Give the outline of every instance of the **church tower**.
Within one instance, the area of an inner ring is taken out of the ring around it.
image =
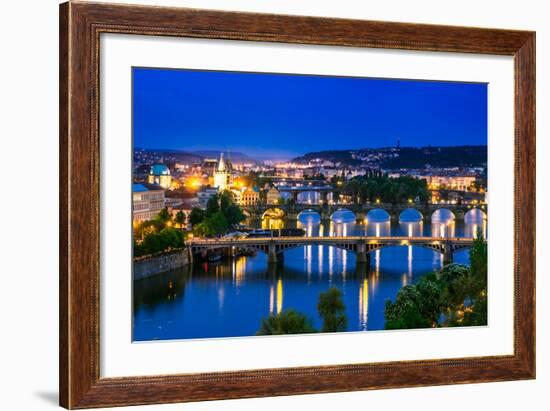
[[[228,168],[225,163],[223,153],[221,153],[217,168],[214,174],[214,186],[218,188],[220,192],[225,190],[229,188],[230,180],[230,174]]]

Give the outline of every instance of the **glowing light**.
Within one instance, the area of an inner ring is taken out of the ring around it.
[[[378,197],[376,200],[377,205],[378,204],[380,203],[380,199]]]
[[[408,200],[408,203],[412,203],[413,201],[410,197]]]

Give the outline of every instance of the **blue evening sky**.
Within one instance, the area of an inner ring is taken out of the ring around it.
[[[487,145],[487,84],[296,75],[133,68],[134,147],[142,148],[175,149],[190,151],[201,150],[241,151],[246,154],[263,158],[288,158],[312,151],[394,146],[399,138],[402,146],[453,145]]]

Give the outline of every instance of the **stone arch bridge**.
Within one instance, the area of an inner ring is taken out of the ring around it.
[[[401,213],[407,209],[415,209],[422,215],[423,219],[429,221],[434,212],[441,209],[447,209],[451,211],[457,220],[463,220],[466,213],[475,208],[487,213],[487,205],[485,204],[475,206],[462,204],[423,204],[411,203],[397,204],[375,203],[367,204],[308,204],[260,205],[243,207],[243,210],[253,219],[262,219],[267,210],[271,210],[280,209],[283,213],[284,219],[291,220],[297,220],[300,213],[304,211],[311,210],[316,212],[320,215],[322,220],[328,220],[337,210],[348,210],[354,213],[358,221],[363,221],[366,217],[369,211],[377,209],[382,209],[386,211],[394,221],[398,221]]]

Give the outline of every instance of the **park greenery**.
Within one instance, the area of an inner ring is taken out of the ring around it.
[[[421,278],[416,284],[403,287],[398,293],[395,302],[386,301],[385,314],[385,329],[402,329],[440,327],[469,326],[479,326],[487,324],[487,242],[478,234],[470,253],[470,267],[458,264],[450,264],[443,267],[439,272],[429,274]]]
[[[207,202],[205,210],[197,208],[193,208],[189,217],[189,221],[192,225],[194,234],[200,237],[211,237],[225,233],[232,227],[244,221],[245,217],[241,209],[233,200],[231,193],[227,191],[213,196]]]
[[[342,293],[338,288],[333,287],[325,292],[320,293],[317,308],[322,321],[322,326],[320,330],[315,329],[312,320],[304,314],[292,309],[285,310],[277,314],[273,314],[262,320],[260,328],[256,335],[271,335],[294,334],[322,332],[339,332],[346,331],[347,327],[347,318],[345,314],[345,306],[343,302]]]
[[[179,229],[173,227],[174,224],[179,225],[183,224],[184,216],[180,215],[181,212],[177,213],[173,220],[172,217],[166,208],[163,208],[154,219],[141,222],[134,229],[134,257],[140,257],[183,247],[185,238],[184,233]]]
[[[396,178],[391,178],[384,176],[375,177],[357,176],[347,181],[336,181],[336,184],[340,187],[341,193],[351,197],[353,201],[359,203],[379,201],[383,203],[405,203],[411,201],[418,201],[423,203],[428,201],[429,195],[426,180],[413,178],[408,176],[403,176]]]

